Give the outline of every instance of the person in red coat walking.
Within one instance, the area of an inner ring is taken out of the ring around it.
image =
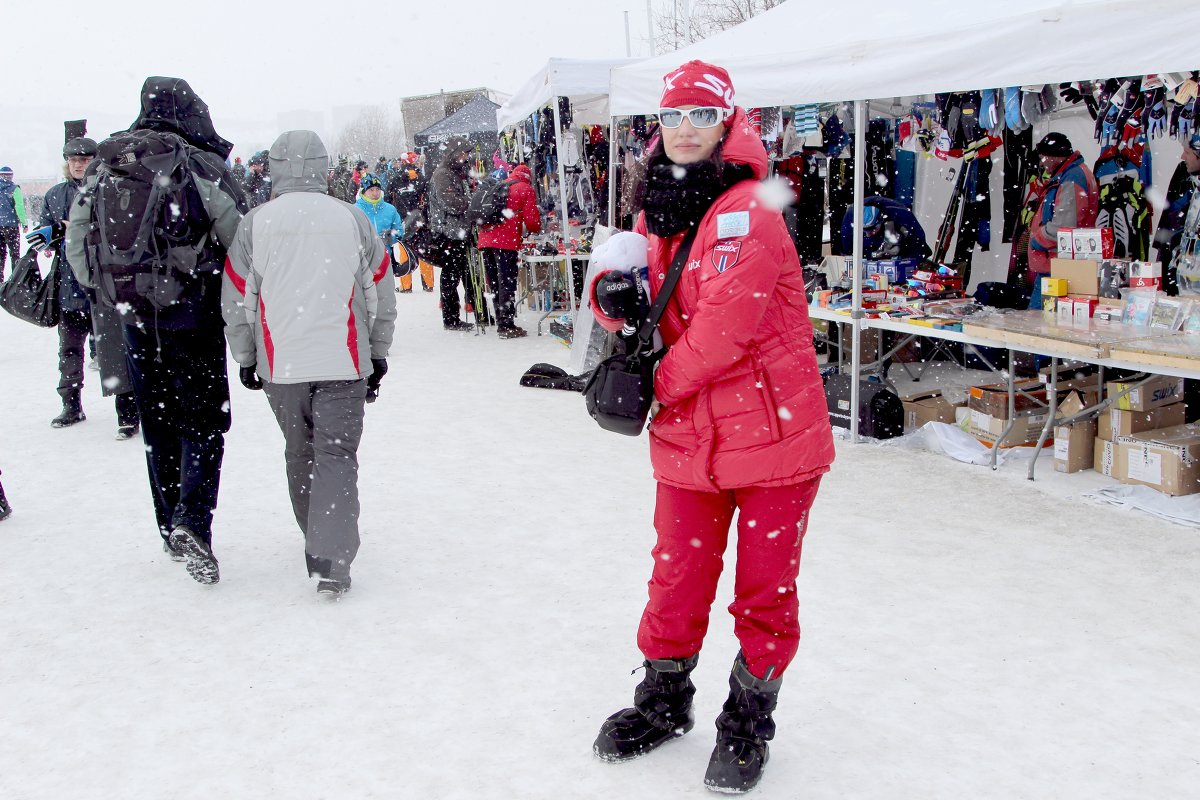
[[[525,164],[518,164],[510,173],[506,211],[506,220],[501,224],[481,226],[478,237],[478,246],[483,257],[488,282],[496,291],[497,332],[500,338],[509,339],[527,336],[527,331],[515,324],[515,301],[518,270],[518,254],[524,230],[533,235],[541,231],[541,221],[535,192],[533,188],[530,169]]]
[[[682,276],[658,327],[667,350],[654,377],[657,406],[650,427],[650,451],[657,487],[654,522],[657,533],[649,595],[637,636],[646,671],[632,706],[607,718],[593,747],[603,760],[621,761],[636,757],[693,728],[691,675],[705,635],[733,519],[737,511],[737,552],[732,613],[739,644],[705,782],[714,791],[745,792],[758,783],[775,728],[772,718],[783,674],[797,651],[800,633],[796,587],[802,544],[819,483],[834,458],[834,446],[814,348],[800,263],[780,212],[758,198],[759,181],[767,175],[767,153],[734,100],[729,74],[719,67],[694,60],[665,76],[660,112],[661,138],[647,150],[645,195],[636,228],[648,235],[649,293],[654,297],[689,229],[696,229]],[[601,307],[597,316],[607,328],[621,321]],[[631,306],[617,302],[608,311]]]

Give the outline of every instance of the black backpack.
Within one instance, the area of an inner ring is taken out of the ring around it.
[[[483,180],[470,198],[468,213],[468,219],[472,222],[479,225],[494,225],[503,223],[513,216],[511,212],[505,213],[508,207],[509,188],[513,182],[512,180],[499,180],[490,177]]]
[[[100,301],[109,306],[143,312],[167,309],[180,301],[197,268],[210,225],[189,166],[189,146],[175,134],[149,130],[136,130],[115,135],[98,145],[96,183],[92,190],[92,224],[86,239],[87,258]]]

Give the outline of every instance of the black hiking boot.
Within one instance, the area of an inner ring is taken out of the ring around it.
[[[458,320],[451,322],[445,322],[443,326],[445,330],[456,332],[469,331],[474,330],[475,326],[474,324]]]
[[[514,325],[512,326],[498,328],[497,331],[498,337],[502,339],[510,339],[521,338],[527,336],[527,331],[523,328]]]
[[[118,427],[115,437],[118,441],[132,439],[140,431],[140,416],[132,393],[123,393],[116,396],[115,401],[118,423]]]
[[[681,736],[693,728],[692,699],[696,690],[689,677],[698,660],[698,654],[682,660],[662,659],[644,661],[645,676],[635,690],[634,705],[612,715],[603,723],[594,745],[594,752],[600,759],[610,762],[627,761],[643,755],[671,740]]]
[[[169,539],[163,539],[163,548],[164,552],[172,562],[183,562],[187,560],[184,554],[174,549],[171,544]]]
[[[768,680],[755,677],[748,669],[743,654],[739,652],[730,675],[730,693],[716,722],[717,742],[709,762],[704,781],[707,787],[715,792],[738,794],[748,792],[758,784],[769,757],[768,741],[774,738],[775,726],[771,714],[775,709],[782,679]]]
[[[351,580],[348,576],[342,579],[335,579],[327,578],[318,580],[317,593],[323,595],[330,595],[336,597],[343,595],[349,591],[351,587]]]
[[[186,526],[178,526],[171,532],[168,542],[170,548],[186,557],[186,570],[192,578],[201,584],[210,585],[219,582],[219,564],[211,550],[211,546]]]
[[[83,411],[79,394],[72,394],[63,397],[63,405],[62,412],[56,417],[52,419],[50,424],[52,428],[65,428],[86,420],[86,416]]]

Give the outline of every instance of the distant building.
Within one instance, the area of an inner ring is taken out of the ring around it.
[[[465,106],[474,98],[481,95],[495,103],[502,105],[511,95],[484,87],[475,88],[401,98],[401,110],[404,126],[405,144],[408,149],[414,149],[413,136],[449,116]]]

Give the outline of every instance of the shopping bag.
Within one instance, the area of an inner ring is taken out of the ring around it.
[[[7,281],[0,285],[0,306],[15,317],[47,329],[58,325],[60,307],[58,301],[59,269],[64,268],[57,254],[49,276],[43,279],[37,263],[38,251],[31,248],[18,261]]]

